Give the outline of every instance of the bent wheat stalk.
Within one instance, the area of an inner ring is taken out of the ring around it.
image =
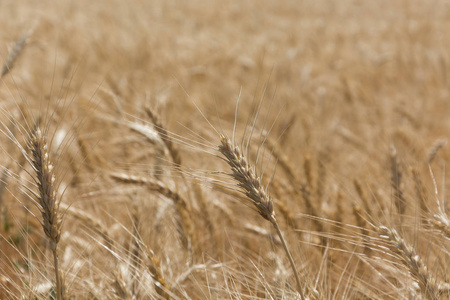
[[[59,214],[59,201],[57,201],[55,183],[54,168],[48,152],[48,147],[44,136],[38,127],[32,135],[28,145],[32,154],[29,162],[33,169],[36,175],[35,179],[40,193],[36,195],[37,201],[37,205],[43,218],[40,222],[47,237],[50,243],[50,247],[52,251],[54,260],[54,266],[56,282],[56,295],[58,300],[65,298],[65,291],[62,274],[60,273],[58,263],[58,245],[61,235],[61,226],[62,220]]]
[[[175,205],[176,211],[178,215],[180,224],[179,223],[180,237],[183,245],[191,255],[192,251],[192,244],[196,245],[195,236],[195,230],[191,215],[190,209],[188,203],[184,197],[183,197],[177,192],[170,188],[162,182],[156,179],[119,173],[113,173],[109,175],[116,180],[125,183],[130,183],[146,185],[150,190],[155,191],[172,200]]]
[[[269,194],[265,190],[261,182],[261,180],[256,174],[253,167],[248,163],[246,158],[243,154],[238,146],[233,145],[232,141],[227,136],[220,134],[221,145],[219,147],[219,151],[225,158],[225,160],[231,168],[232,172],[230,175],[237,181],[238,185],[256,208],[259,214],[273,225],[282,243],[284,249],[287,255],[294,273],[297,285],[297,290],[303,300],[305,299],[296,267],[285,240],[278,225],[273,207],[273,202]]]

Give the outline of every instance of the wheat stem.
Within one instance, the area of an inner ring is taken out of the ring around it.
[[[300,281],[296,267],[294,261],[286,243],[282,233],[277,223],[275,218],[272,219],[274,220],[270,220],[276,231],[282,243],[284,249],[289,260],[295,276],[297,287],[297,291],[298,291],[300,295],[302,300],[306,299],[305,298],[302,290]]]

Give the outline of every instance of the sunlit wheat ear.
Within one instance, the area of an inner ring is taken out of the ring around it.
[[[166,281],[161,269],[160,262],[159,258],[150,251],[148,251],[147,256],[149,257],[149,261],[147,265],[147,266],[154,281],[154,286],[156,291],[159,296],[163,299],[171,300],[172,298],[168,293],[169,290],[170,292],[170,288]]]
[[[48,152],[48,146],[39,128],[37,129],[31,139],[30,147],[32,154],[32,161],[31,159],[32,166],[36,174],[36,178],[38,182],[39,194],[38,198],[43,219],[42,225],[45,233],[51,242],[51,249],[55,248],[60,238],[60,234],[61,220],[58,220],[58,213],[59,205],[56,200],[55,181],[54,170]]]
[[[380,237],[386,240],[389,246],[389,249],[394,253],[399,256],[402,262],[408,269],[412,277],[419,285],[421,294],[427,299],[440,299],[444,286],[437,281],[428,270],[424,263],[413,247],[406,242],[398,233],[395,229],[391,229],[385,226],[381,226],[376,228]]]
[[[305,299],[301,286],[295,264],[277,222],[273,206],[273,202],[269,194],[265,190],[261,182],[261,178],[258,177],[254,169],[247,161],[245,156],[239,147],[234,145],[230,139],[224,135],[220,134],[221,145],[219,145],[219,151],[225,158],[225,160],[231,168],[232,172],[231,175],[234,179],[253,205],[255,206],[259,214],[265,219],[271,222],[275,229],[281,241],[289,260],[294,273],[297,285],[297,289],[300,295],[302,300]]]
[[[53,253],[56,282],[56,294],[58,300],[65,298],[65,289],[62,276],[59,270],[58,263],[58,245],[61,235],[61,228],[62,220],[59,214],[59,202],[56,195],[55,177],[53,164],[49,155],[47,142],[44,136],[38,127],[31,136],[28,146],[31,152],[31,157],[29,161],[35,173],[35,178],[39,191],[37,195],[37,205],[42,216],[41,224],[46,235],[50,243],[50,247]]]
[[[253,168],[248,163],[246,158],[242,153],[239,147],[233,145],[230,139],[223,135],[220,137],[221,141],[219,148],[220,153],[226,158],[226,162],[228,163],[232,170],[231,176],[238,182],[238,186],[243,190],[252,203],[257,209],[260,215],[271,222],[276,222],[275,215],[273,208],[273,203],[269,195],[265,190],[260,180],[256,175]]]

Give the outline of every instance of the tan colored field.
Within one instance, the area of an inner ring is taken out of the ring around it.
[[[0,1],[0,63],[3,67],[0,84],[0,166],[0,299],[450,299],[450,220],[447,193],[450,150],[447,141],[450,131],[450,6],[448,1],[290,1],[137,1]]]

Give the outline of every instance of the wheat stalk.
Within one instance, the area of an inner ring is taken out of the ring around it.
[[[179,227],[180,233],[180,237],[184,247],[190,252],[192,252],[192,245],[195,239],[195,231],[193,221],[192,221],[190,209],[186,200],[177,192],[173,190],[160,181],[156,179],[120,173],[113,173],[109,175],[114,179],[121,182],[139,184],[147,186],[150,190],[155,191],[172,200],[175,205],[180,222]]]
[[[273,225],[282,243],[284,249],[287,255],[294,273],[297,285],[297,290],[303,300],[305,299],[296,267],[285,240],[278,225],[273,207],[273,202],[269,194],[265,190],[261,182],[261,180],[256,174],[253,167],[248,163],[246,158],[243,154],[238,146],[233,145],[232,141],[227,137],[221,133],[220,138],[221,144],[219,147],[219,151],[225,158],[225,160],[231,168],[232,171],[231,176],[237,181],[238,185],[242,190],[250,201],[256,208],[259,214]]]
[[[122,274],[119,270],[114,276],[114,281],[112,285],[113,288],[116,295],[118,299],[125,300],[129,300],[133,299],[128,290]]]

